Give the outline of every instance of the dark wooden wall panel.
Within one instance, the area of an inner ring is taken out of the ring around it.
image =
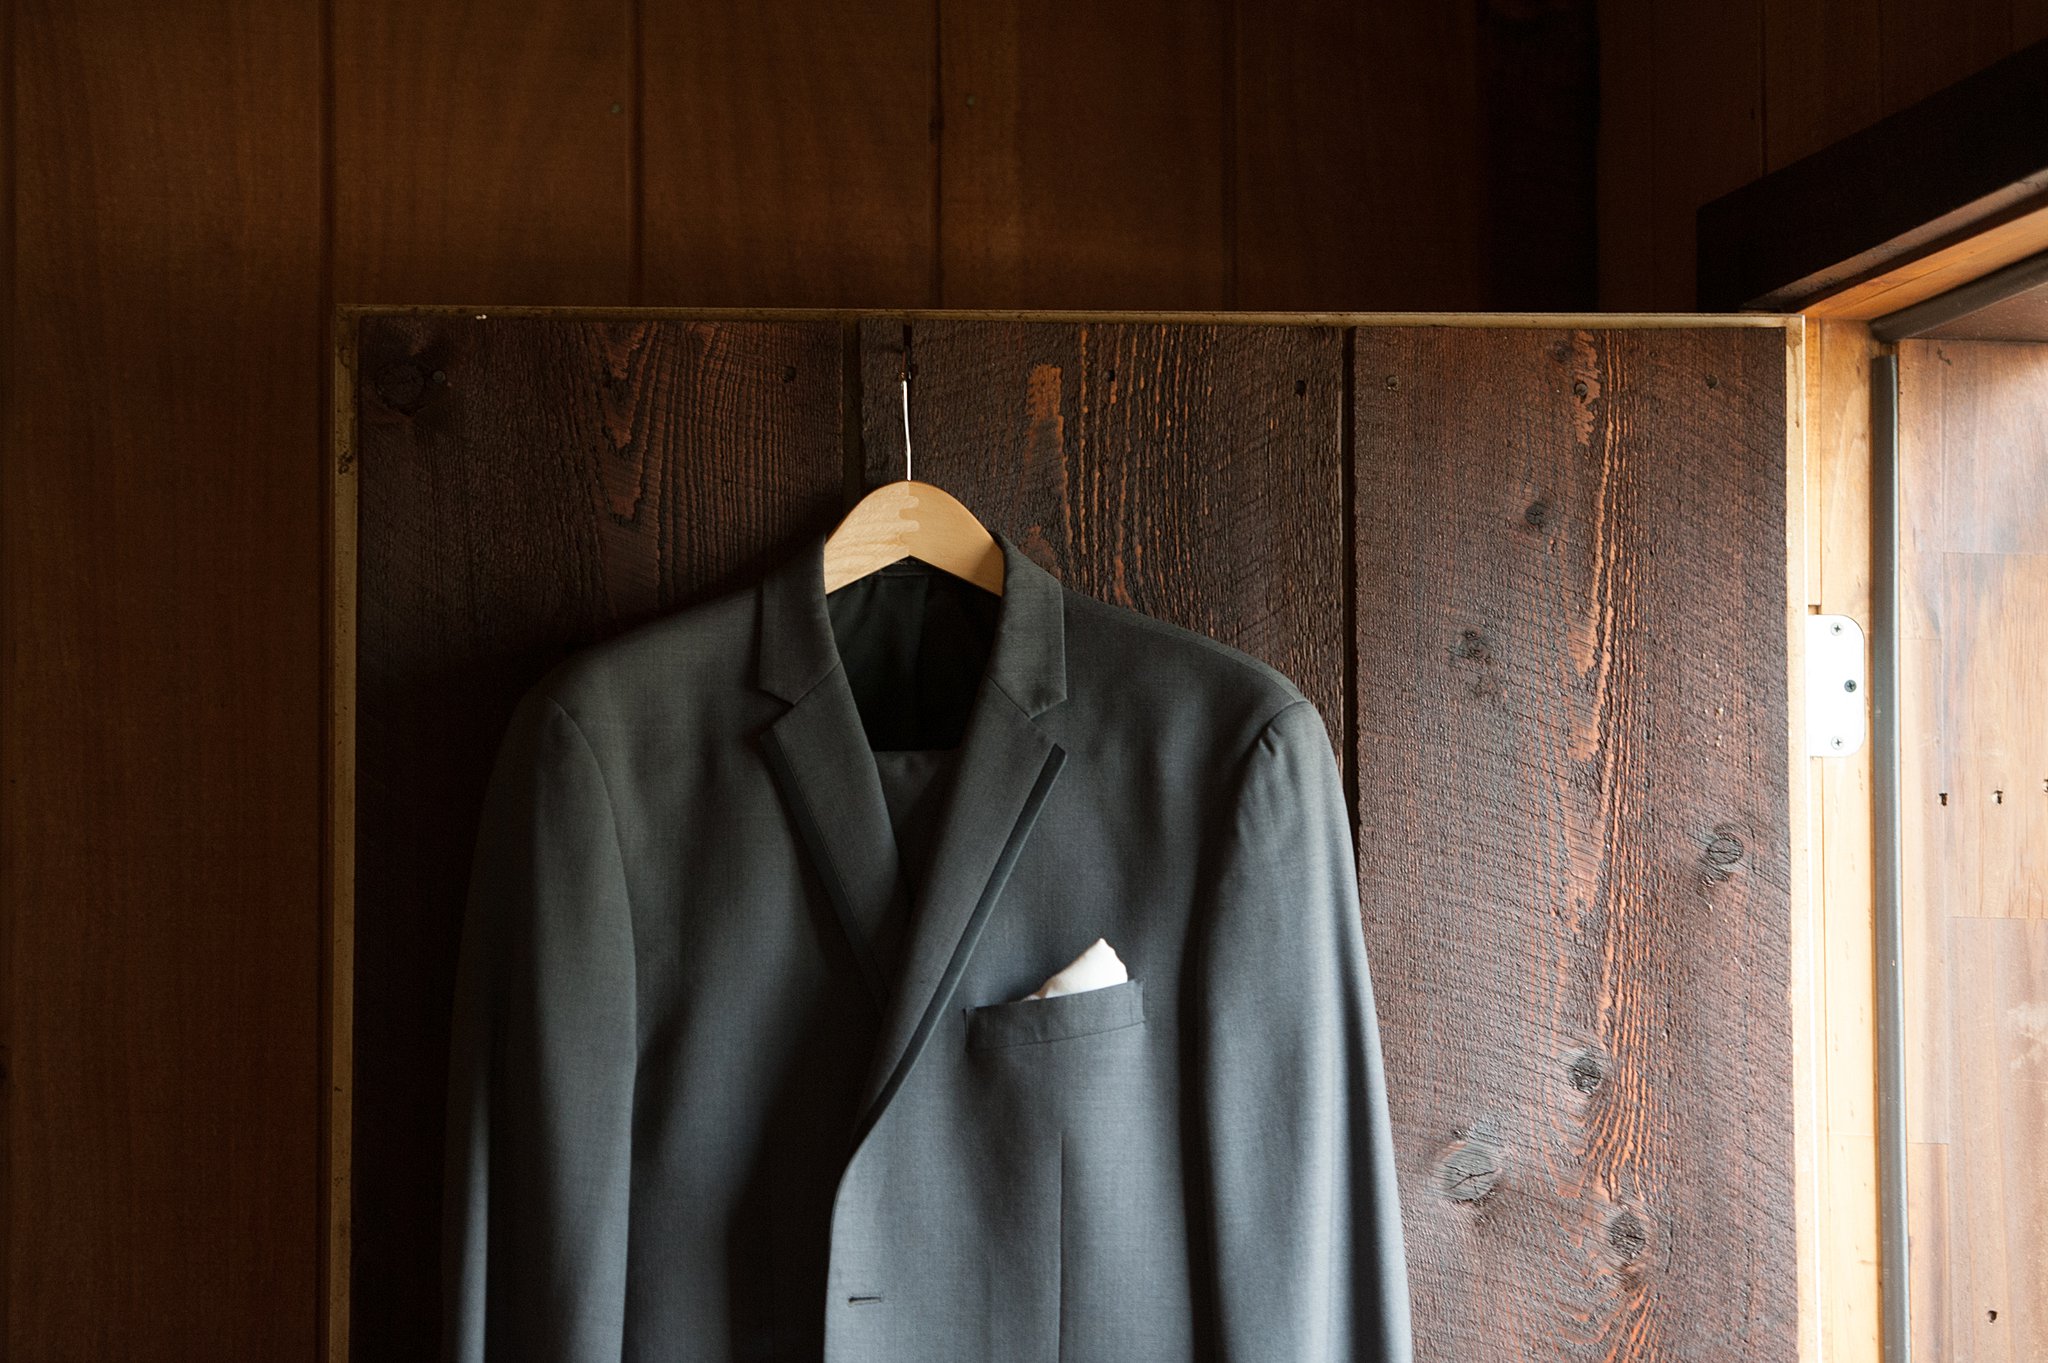
[[[998,0],[984,5],[940,5],[939,265],[944,306],[966,308],[1213,308],[1225,306],[1229,267],[1225,234],[1228,62],[1225,0],[1133,0],[1107,5]]]
[[[1459,309],[1487,306],[1487,193],[1480,121],[1478,5],[1364,6],[1344,0],[1235,0],[1233,271],[1231,306],[1249,309]]]
[[[761,307],[928,306],[938,305],[935,182],[938,131],[934,106],[936,5],[930,0],[899,0],[853,5],[829,0],[753,5],[692,0],[642,6],[645,286],[639,301],[664,305]]]
[[[564,653],[752,579],[794,535],[829,524],[844,500],[843,329],[839,324],[476,320],[442,315],[373,317],[361,323],[358,402],[359,563],[352,1356],[365,1362],[432,1358],[438,1332],[440,1167],[449,1005],[475,819],[491,759],[517,696]]]
[[[633,33],[631,0],[524,0],[480,6],[383,0],[333,0],[334,290],[347,303],[622,303],[631,301],[634,267]]]
[[[1074,588],[1227,641],[1293,676],[1324,714],[1341,749],[1345,714],[1342,522],[1342,332],[1338,328],[1219,325],[921,320],[910,326],[883,316],[862,323],[864,457],[869,485],[904,476],[901,365],[911,358],[913,472],[950,490]]]
[[[1777,330],[1647,331],[1360,330],[1355,346],[1358,737],[1360,872],[1397,1128],[1420,1357],[1444,1360],[1787,1360],[1796,1354],[1784,593],[1785,340]]]
[[[0,517],[5,655],[0,800],[9,942],[4,1027],[5,1319],[0,1355],[24,1362],[306,1358],[316,1341],[320,1193],[321,539],[320,532],[320,27],[314,9],[235,0],[198,7],[25,3],[13,5],[14,260]]]

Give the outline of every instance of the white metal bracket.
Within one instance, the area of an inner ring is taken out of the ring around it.
[[[1852,618],[1842,615],[1813,614],[1806,617],[1806,727],[1808,756],[1843,756],[1855,753],[1863,744],[1867,733],[1864,631]]]

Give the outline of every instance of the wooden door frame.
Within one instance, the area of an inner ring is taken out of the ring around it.
[[[1898,899],[1896,649],[1896,392],[1883,376],[1896,355],[1872,324],[2048,254],[2048,41],[2032,45],[1890,117],[1703,207],[1698,214],[1700,297],[1706,306],[1794,311],[1807,321],[1806,393],[1809,534],[1804,548],[1811,611],[1849,615],[1864,623],[1871,643],[1873,722],[1864,750],[1847,758],[1815,758],[1812,812],[1818,1023],[1825,1062],[1818,1073],[1820,1122],[1814,1187],[1821,1201],[1817,1254],[1820,1313],[1816,1358],[1900,1362],[1910,1355],[1905,1179],[1901,919]]]
[[[1809,891],[1813,875],[1803,683],[1809,532],[1809,474],[1803,397],[1808,393],[1805,320],[1792,314],[1431,313],[961,310],[949,309],[735,309],[342,305],[334,311],[329,379],[330,445],[326,500],[327,562],[323,577],[326,760],[322,924],[321,1310],[319,1354],[324,1363],[348,1363],[352,1273],[350,1235],[354,964],[357,598],[357,338],[360,321],[374,316],[571,317],[586,321],[858,321],[862,318],[1331,327],[1575,328],[1592,331],[1763,328],[1783,330],[1786,386],[1786,593],[1790,969],[1788,1001],[1792,1027],[1797,1262],[1800,1358],[1816,1359],[1822,1190],[1820,1181],[1822,1026],[1816,990],[1816,952],[1824,940]]]

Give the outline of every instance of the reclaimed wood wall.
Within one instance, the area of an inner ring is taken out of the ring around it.
[[[394,313],[363,318],[346,480],[359,499],[352,1334],[356,1359],[431,1359],[445,1026],[473,818],[497,737],[515,696],[562,653],[751,579],[799,535],[829,524],[864,484],[901,474],[900,368],[912,365],[917,473],[951,489],[1073,587],[1232,642],[1293,675],[1329,720],[1356,812],[1362,910],[1386,1052],[1420,1358],[1448,1363],[1786,1360],[1797,1353],[1785,588],[1786,334],[1775,326],[1618,329],[1015,321],[882,315],[811,322]]]

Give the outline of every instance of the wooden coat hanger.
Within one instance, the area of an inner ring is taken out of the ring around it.
[[[1004,557],[992,535],[964,505],[938,486],[912,479],[907,366],[901,377],[906,454],[904,479],[881,485],[863,496],[830,533],[823,548],[824,589],[826,594],[908,556],[916,558],[999,596],[1004,590]]]

